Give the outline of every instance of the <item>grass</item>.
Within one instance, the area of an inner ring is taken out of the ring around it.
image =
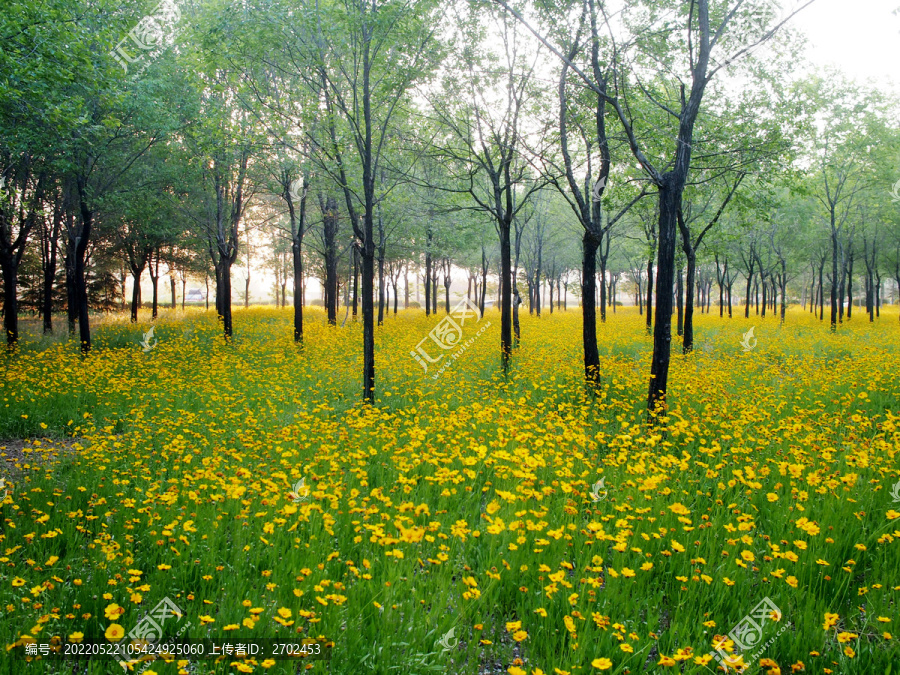
[[[697,350],[673,357],[666,431],[644,425],[644,407],[651,342],[635,309],[622,307],[599,328],[604,388],[594,397],[581,386],[580,317],[576,311],[522,317],[522,342],[507,378],[498,373],[499,315],[487,312],[492,325],[436,380],[409,355],[438,322],[417,309],[390,316],[376,334],[377,406],[361,408],[361,327],[327,328],[320,309],[309,310],[305,345],[293,345],[289,310],[236,310],[234,344],[223,344],[214,318],[202,311],[162,315],[156,324],[157,347],[145,354],[138,344],[149,325],[113,316],[96,327],[94,353],[85,359],[62,337],[26,339],[18,352],[3,357],[6,376],[0,386],[0,438],[32,439],[8,480],[0,534],[0,638],[8,645],[56,636],[103,640],[112,623],[129,632],[165,596],[183,610],[189,638],[323,637],[334,643],[331,661],[308,664],[313,673],[714,673],[713,648],[766,597],[781,610],[778,622],[765,616],[752,667],[762,672],[887,673],[900,659],[896,645],[899,512],[891,493],[900,477],[898,314],[889,307],[875,325],[858,316],[834,333],[795,307],[782,328],[774,318],[697,316]],[[145,673],[295,672],[297,662],[232,660],[136,664]],[[9,654],[0,659],[0,673],[72,672],[72,661],[28,662]],[[75,451],[42,460],[61,438],[76,439]],[[113,662],[91,660],[77,672],[119,672]],[[741,351],[742,334],[753,324],[758,344],[751,352]],[[295,504],[289,493],[301,478],[310,492]],[[729,655],[743,651],[728,639],[721,649]]]

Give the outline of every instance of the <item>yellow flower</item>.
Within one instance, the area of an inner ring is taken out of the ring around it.
[[[835,613],[831,613],[825,612],[825,619],[823,629],[827,631],[836,624],[839,619],[839,615]]]
[[[118,641],[123,637],[125,633],[124,628],[120,625],[115,623],[111,623],[107,628],[105,632],[105,636],[108,640],[113,641]]]
[[[611,668],[613,664],[611,660],[607,658],[603,657],[592,660],[591,664],[595,669],[602,670],[607,670]]]
[[[112,603],[105,608],[105,617],[110,620],[114,620],[120,617],[126,611],[121,607],[115,603]]]

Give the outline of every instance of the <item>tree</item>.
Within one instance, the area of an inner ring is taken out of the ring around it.
[[[637,136],[633,118],[617,92],[607,92],[595,74],[591,76],[577,66],[561,51],[535,30],[504,0],[495,0],[529,28],[539,40],[574,71],[585,85],[606,102],[615,112],[625,134],[632,153],[649,180],[657,188],[659,213],[658,228],[659,243],[657,281],[657,297],[653,352],[647,406],[651,414],[665,407],[671,344],[671,323],[677,217],[691,166],[695,129],[707,87],[719,71],[730,66],[753,49],[767,41],[795,14],[814,0],[809,0],[786,18],[771,25],[772,13],[764,17],[762,28],[742,23],[748,5],[741,0],[732,0],[711,15],[709,0],[696,0],[683,10],[681,26],[640,26],[633,44],[644,51],[635,58],[650,67],[659,62],[661,39],[674,43],[682,51],[677,55],[689,70],[690,84],[682,82],[668,91],[652,92],[638,79],[637,84],[648,101],[662,110],[677,123],[676,143],[667,160],[653,162],[648,154],[649,145]],[[644,8],[645,2],[637,2],[633,9],[637,12]],[[714,58],[716,47],[725,52],[722,58]],[[678,61],[667,54],[664,62]],[[650,22],[657,13],[652,12]]]

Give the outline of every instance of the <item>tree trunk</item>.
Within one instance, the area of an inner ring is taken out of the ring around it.
[[[79,337],[82,353],[86,355],[91,351],[91,340],[86,282],[85,260],[87,248],[92,229],[93,213],[84,202],[84,195],[80,193],[81,203],[82,225],[80,235],[74,248],[74,289],[78,315]]]
[[[3,307],[4,319],[4,326],[8,347],[15,347],[18,341],[18,332],[17,315],[18,311],[17,296],[17,286],[18,262],[14,254],[4,254],[0,259],[0,270],[2,270],[4,290],[4,303]]]
[[[451,284],[450,267],[450,263],[448,258],[445,263],[445,267],[443,281],[445,289],[445,306],[446,312],[449,316],[450,310],[450,302],[449,293]]]
[[[683,271],[683,265],[679,265],[675,277],[676,317],[677,315],[676,330],[676,334],[682,337],[684,329],[684,294]],[[689,294],[692,294],[693,290],[689,283],[688,288]]]
[[[693,289],[694,279],[696,272],[696,254],[692,247],[690,253],[686,253],[687,263],[686,294],[684,311],[683,342],[683,353],[688,355],[693,349],[693,318],[694,302]]]
[[[512,321],[511,262],[511,250],[510,231],[512,214],[508,212],[507,217],[500,219],[499,226],[500,260],[500,281],[501,319],[501,359],[504,372],[508,369],[512,346]]]
[[[429,316],[431,312],[431,286],[432,264],[432,260],[430,251],[427,247],[425,257],[425,274],[424,278],[425,303],[426,316]],[[430,241],[430,234],[427,239]]]
[[[293,285],[293,309],[294,339],[295,343],[303,344],[303,271],[302,248],[302,239],[303,233],[300,231],[292,237],[291,251],[292,255]]]
[[[681,190],[675,186],[672,174],[668,174],[665,181],[659,187],[658,251],[654,343],[647,406],[651,413],[665,406],[671,345],[672,297],[674,277],[674,264],[676,225],[676,215],[680,207]]]
[[[130,311],[130,319],[131,323],[138,323],[138,309],[141,303],[141,288],[140,286],[142,273],[142,269],[139,269],[132,266],[133,288]]]
[[[485,301],[487,289],[487,283],[488,263],[484,246],[482,246],[482,277],[480,303],[480,311],[483,317],[485,309]]]
[[[69,335],[72,336],[76,333],[76,323],[78,319],[78,307],[75,289],[75,270],[74,241],[68,239],[65,263],[67,303],[67,326]]]
[[[327,315],[327,323],[332,326],[336,325],[338,293],[338,253],[336,240],[338,231],[338,221],[337,200],[332,196],[328,196],[325,203],[326,207],[323,216],[323,235],[325,266],[324,293],[324,302]],[[362,292],[365,293],[365,284]]]
[[[651,312],[654,286],[653,263],[653,259],[652,257],[648,259],[647,268],[647,273],[648,277],[647,282],[647,292],[645,305],[646,311],[646,323],[647,335],[651,334],[653,330],[652,323],[652,314]]]
[[[384,261],[384,248],[379,246],[377,250],[378,252],[377,260],[378,268],[378,295],[379,299],[378,308],[377,325],[383,325],[384,318],[385,296]]]
[[[379,242],[376,248],[378,260],[378,290],[379,300],[377,324],[381,326],[384,320],[385,294],[386,290],[385,285],[384,271],[385,255],[385,239],[383,221],[379,208],[378,223],[378,228]]]
[[[158,316],[158,291],[159,269],[159,252],[157,249],[156,254],[155,269],[152,257],[150,262],[149,269],[151,275],[152,291],[152,319],[155,320]]]
[[[43,266],[42,308],[43,324],[43,334],[52,334],[53,286],[56,276],[59,239],[64,209],[68,208],[64,200],[54,207],[53,224],[49,236],[49,241],[45,242],[46,255]]]
[[[374,285],[375,249],[373,239],[373,226],[371,209],[368,209],[364,216],[365,238],[362,249],[362,299],[364,368],[363,369],[363,399],[366,403],[373,404],[375,400],[375,366],[374,343]]]
[[[729,283],[727,288],[727,292],[728,314],[729,318],[733,318],[732,315],[732,290],[733,284]]]
[[[597,340],[596,311],[595,297],[596,289],[596,265],[597,251],[601,242],[592,233],[586,230],[583,236],[582,275],[583,336],[584,365],[584,373],[586,382],[595,386],[600,383],[599,357]]]
[[[353,246],[353,266],[354,272],[353,287],[352,310],[352,315],[355,320],[358,312],[359,290],[359,273],[360,269],[359,260],[359,249],[355,246]]]
[[[217,280],[216,299],[218,312],[223,322],[223,330],[226,341],[231,339],[233,334],[231,273],[232,261],[226,256],[221,256],[217,271]]]
[[[745,318],[749,318],[749,314],[751,306],[751,295],[753,280],[753,273],[751,269],[747,277],[746,291],[745,302]]]

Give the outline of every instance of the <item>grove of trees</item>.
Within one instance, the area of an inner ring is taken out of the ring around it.
[[[378,327],[420,295],[427,315],[450,313],[453,278],[481,309],[500,309],[499,369],[507,370],[523,340],[518,314],[581,309],[585,387],[602,383],[596,327],[624,300],[638,307],[654,340],[646,406],[651,416],[664,407],[673,333],[681,335],[684,354],[693,351],[695,312],[771,316],[784,324],[788,305],[799,305],[835,332],[848,319],[875,321],[900,290],[900,105],[892,95],[833,71],[807,68],[795,16],[815,9],[814,0],[565,0],[558,2],[391,0],[165,0],[154,8],[89,0],[10,0],[0,12],[0,263],[5,340],[12,351],[20,341],[19,319],[30,312],[50,334],[61,315],[83,354],[91,351],[91,313],[128,307],[134,323],[142,304],[184,306],[188,280],[209,286],[225,341],[241,330],[231,311],[238,296],[249,304],[251,269],[266,269],[275,279],[271,296],[277,306],[293,305],[293,339],[302,348],[309,280],[318,279],[326,323],[363,322],[362,400],[375,401]],[[141,298],[142,279],[151,280],[152,298]]]

